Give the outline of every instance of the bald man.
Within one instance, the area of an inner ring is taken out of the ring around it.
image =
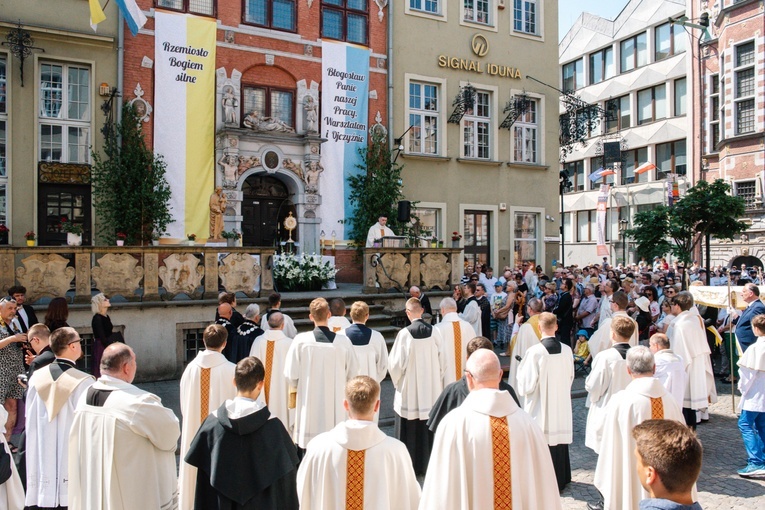
[[[503,374],[498,357],[490,349],[478,349],[467,360],[466,379],[470,393],[461,406],[449,413],[442,421],[436,433],[430,465],[425,479],[420,509],[459,510],[467,508],[528,508],[561,509],[561,503],[555,480],[555,475],[544,435],[529,415],[521,410],[508,392],[498,389]]]
[[[228,340],[222,352],[229,362],[236,363],[237,348],[234,344],[236,328],[232,322],[233,312],[233,307],[228,303],[221,303],[217,308],[218,317],[215,322],[225,328],[227,332],[227,340]]]

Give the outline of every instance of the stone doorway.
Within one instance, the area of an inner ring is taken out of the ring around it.
[[[248,176],[242,186],[242,230],[243,244],[247,246],[263,246],[279,248],[289,238],[289,234],[283,225],[284,220],[291,211],[293,216],[297,216],[295,207],[286,184],[274,176],[260,174]],[[298,242],[298,233],[296,229],[292,233],[292,240]]]
[[[763,263],[758,257],[752,256],[745,256],[741,255],[743,256],[738,256],[732,259],[728,266],[729,267],[736,266],[739,270],[744,264],[748,268],[763,267]]]

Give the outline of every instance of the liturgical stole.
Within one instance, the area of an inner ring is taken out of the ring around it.
[[[264,395],[267,406],[269,403],[271,380],[271,375],[275,342],[275,341],[268,340],[266,350],[265,368],[264,391]]]
[[[347,472],[346,495],[346,510],[364,510],[364,480],[365,450],[347,450]]]
[[[461,357],[462,345],[461,332],[461,328],[459,322],[452,322],[453,327],[454,339],[455,368],[455,380],[460,380],[463,376],[462,372]]]
[[[210,380],[210,376],[211,368],[202,368],[200,376],[200,422],[204,422],[209,413]]]
[[[664,413],[663,402],[661,398],[650,398],[651,404],[651,419],[664,419]]]
[[[512,510],[511,462],[509,429],[506,417],[496,417],[490,416],[490,423],[492,439],[493,463],[493,478],[494,510]]]

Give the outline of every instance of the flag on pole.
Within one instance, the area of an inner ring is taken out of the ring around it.
[[[606,170],[602,167],[590,174],[589,179],[593,182],[594,182],[601,178],[605,171]]]
[[[90,26],[95,32],[97,28],[97,25],[106,19],[106,17],[100,5],[99,0],[89,0],[90,14]]]
[[[603,171],[600,174],[599,178],[617,174],[616,173],[616,171],[612,168],[608,168]]]
[[[641,174],[656,168],[656,167],[653,163],[647,162],[638,167],[635,171],[634,173],[637,174]]]
[[[147,21],[146,17],[142,11],[137,5],[135,0],[115,0],[133,36],[136,36],[139,30],[144,26]]]

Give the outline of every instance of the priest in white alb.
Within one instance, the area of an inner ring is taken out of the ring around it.
[[[72,327],[64,327],[52,332],[50,339],[50,346],[56,358],[52,363],[35,371],[29,382],[26,406],[26,462],[27,482],[26,503],[27,507],[51,508],[68,507],[68,438],[79,399],[95,381],[93,377],[77,369],[75,363],[83,354],[80,335]]]
[[[350,342],[346,336],[334,333],[326,326],[329,315],[329,306],[325,298],[316,298],[309,305],[309,317],[315,327],[314,331],[298,334],[293,340],[288,351],[284,372],[290,386],[290,405],[294,399],[296,410],[293,437],[301,455],[310,440],[319,434],[330,430],[345,419],[345,411],[342,405],[346,381],[358,374],[358,364]]]
[[[289,382],[284,374],[286,360],[292,340],[284,334],[284,315],[278,311],[271,314],[268,320],[269,329],[262,335],[255,339],[251,348],[250,355],[260,359],[265,368],[264,387],[258,397],[258,401],[267,405],[272,416],[280,419],[286,430],[291,433],[294,423],[295,409],[289,409]]]
[[[351,325],[351,324],[346,315],[346,306],[344,300],[341,298],[333,298],[329,303],[331,314],[328,320],[328,326],[331,331],[335,333],[344,333],[345,329]]]
[[[297,482],[301,510],[347,509],[417,510],[421,492],[406,448],[400,441],[388,436],[379,429],[373,419],[380,407],[380,386],[375,380],[367,376],[358,376],[347,382],[343,404],[349,418],[331,430],[316,437],[308,445],[307,452],[299,467]]]
[[[443,388],[442,383],[445,366],[441,349],[442,340],[439,332],[431,325],[422,320],[423,308],[418,298],[410,298],[406,303],[406,313],[411,322],[409,326],[399,331],[389,356],[389,370],[395,390],[393,409],[395,413],[394,420],[394,435],[406,445],[417,475],[424,475],[428,465],[429,453],[431,449],[431,434],[427,427],[427,421],[430,410],[440,395]]]
[[[441,322],[435,325],[441,337],[445,369],[443,377],[443,387],[462,378],[467,355],[467,343],[476,336],[474,329],[468,322],[460,318],[458,314],[456,301],[450,297],[445,297],[440,304]]]
[[[117,342],[105,348],[100,364],[101,376],[84,394],[78,405],[69,440],[70,510],[92,510],[96,509],[121,510],[175,509],[178,504],[176,465],[176,449],[180,433],[179,422],[172,410],[163,406],[159,397],[132,385],[137,368],[135,355],[130,347],[123,343]]]
[[[482,311],[475,296],[476,288],[476,283],[473,281],[469,281],[463,287],[466,300],[465,306],[462,313],[459,314],[459,317],[469,323],[472,327],[476,336],[484,336],[482,329]]]
[[[611,401],[607,409],[600,452],[595,470],[594,485],[602,495],[605,510],[633,510],[638,508],[640,500],[648,497],[648,493],[643,489],[637,472],[635,452],[635,442],[632,433],[634,427],[646,420],[655,419],[665,419],[683,422],[683,416],[680,408],[674,399],[653,375],[655,367],[653,356],[646,346],[638,346],[630,349],[627,356],[627,366],[632,380],[625,390],[618,393]]]
[[[635,322],[624,316],[614,316],[610,321],[611,347],[600,352],[594,357],[592,368],[585,381],[585,388],[588,393],[589,408],[586,427],[585,445],[598,454],[603,423],[605,419],[606,407],[614,395],[626,388],[631,379],[627,371],[626,357],[630,346],[628,342],[634,332]]]
[[[571,397],[571,387],[574,377],[573,355],[571,348],[556,339],[557,321],[556,316],[549,312],[543,312],[539,317],[539,325],[542,336],[540,343],[528,349],[519,367],[516,393],[525,398],[524,410],[529,413],[544,433],[550,452],[559,489],[562,490],[571,480],[571,472],[568,446],[573,440],[573,423]]]
[[[685,364],[682,358],[676,354],[670,347],[670,342],[668,336],[659,332],[650,337],[649,343],[649,347],[654,356],[656,368],[655,376],[675,399],[680,407],[682,408],[685,391],[688,381],[688,376],[685,371]]]
[[[373,225],[369,228],[366,243],[366,247],[372,247],[375,242],[380,242],[383,237],[394,236],[395,234],[387,225],[387,216],[383,215],[378,217],[378,222]]]
[[[424,482],[420,510],[509,509],[537,509],[554,510],[562,508],[546,440],[541,430],[531,417],[519,408],[508,392],[497,389],[503,375],[497,355],[488,349],[478,349],[467,360],[466,378],[470,393],[462,404],[444,417],[436,431],[431,461]]]
[[[204,350],[200,351],[184,370],[180,383],[180,399],[182,419],[182,431],[180,447],[179,478],[179,509],[184,510],[194,509],[194,498],[197,472],[196,468],[183,461],[190,445],[199,428],[209,414],[218,408],[222,403],[236,395],[236,389],[233,383],[235,367],[222,353],[227,344],[228,338],[227,330],[221,325],[214,324],[207,326],[203,333]]]
[[[588,345],[592,359],[602,350],[607,349],[611,346],[610,329],[611,319],[616,316],[621,316],[630,319],[635,325],[634,333],[628,341],[630,346],[636,346],[639,342],[639,329],[636,322],[627,314],[626,310],[629,303],[629,297],[624,291],[616,291],[610,298],[610,306],[611,316],[603,320],[601,324],[588,341]]]
[[[695,308],[692,295],[687,291],[683,291],[673,298],[671,310],[676,317],[673,323],[672,335],[670,339],[670,344],[674,352],[683,359],[688,380],[685,390],[682,408],[688,426],[695,427],[697,422],[697,411],[706,412],[709,404],[717,401],[717,396],[710,354],[711,352],[706,337],[706,332],[702,318]]]
[[[529,299],[526,307],[529,319],[519,327],[517,331],[511,337],[510,343],[507,350],[509,357],[509,369],[507,383],[514,388],[517,388],[517,382],[518,368],[521,361],[529,348],[539,344],[542,337],[538,322],[539,318],[539,314],[543,312],[543,302],[536,298]],[[519,311],[516,318],[514,326],[514,330],[522,319],[524,314]],[[524,400],[522,396],[518,396],[522,407]]]
[[[358,363],[358,375],[365,375],[370,377],[380,384],[387,374],[388,364],[388,351],[386,342],[382,334],[366,326],[369,316],[369,306],[364,301],[357,301],[352,304],[350,313],[353,324],[345,329],[345,334],[351,342],[354,353]]]

